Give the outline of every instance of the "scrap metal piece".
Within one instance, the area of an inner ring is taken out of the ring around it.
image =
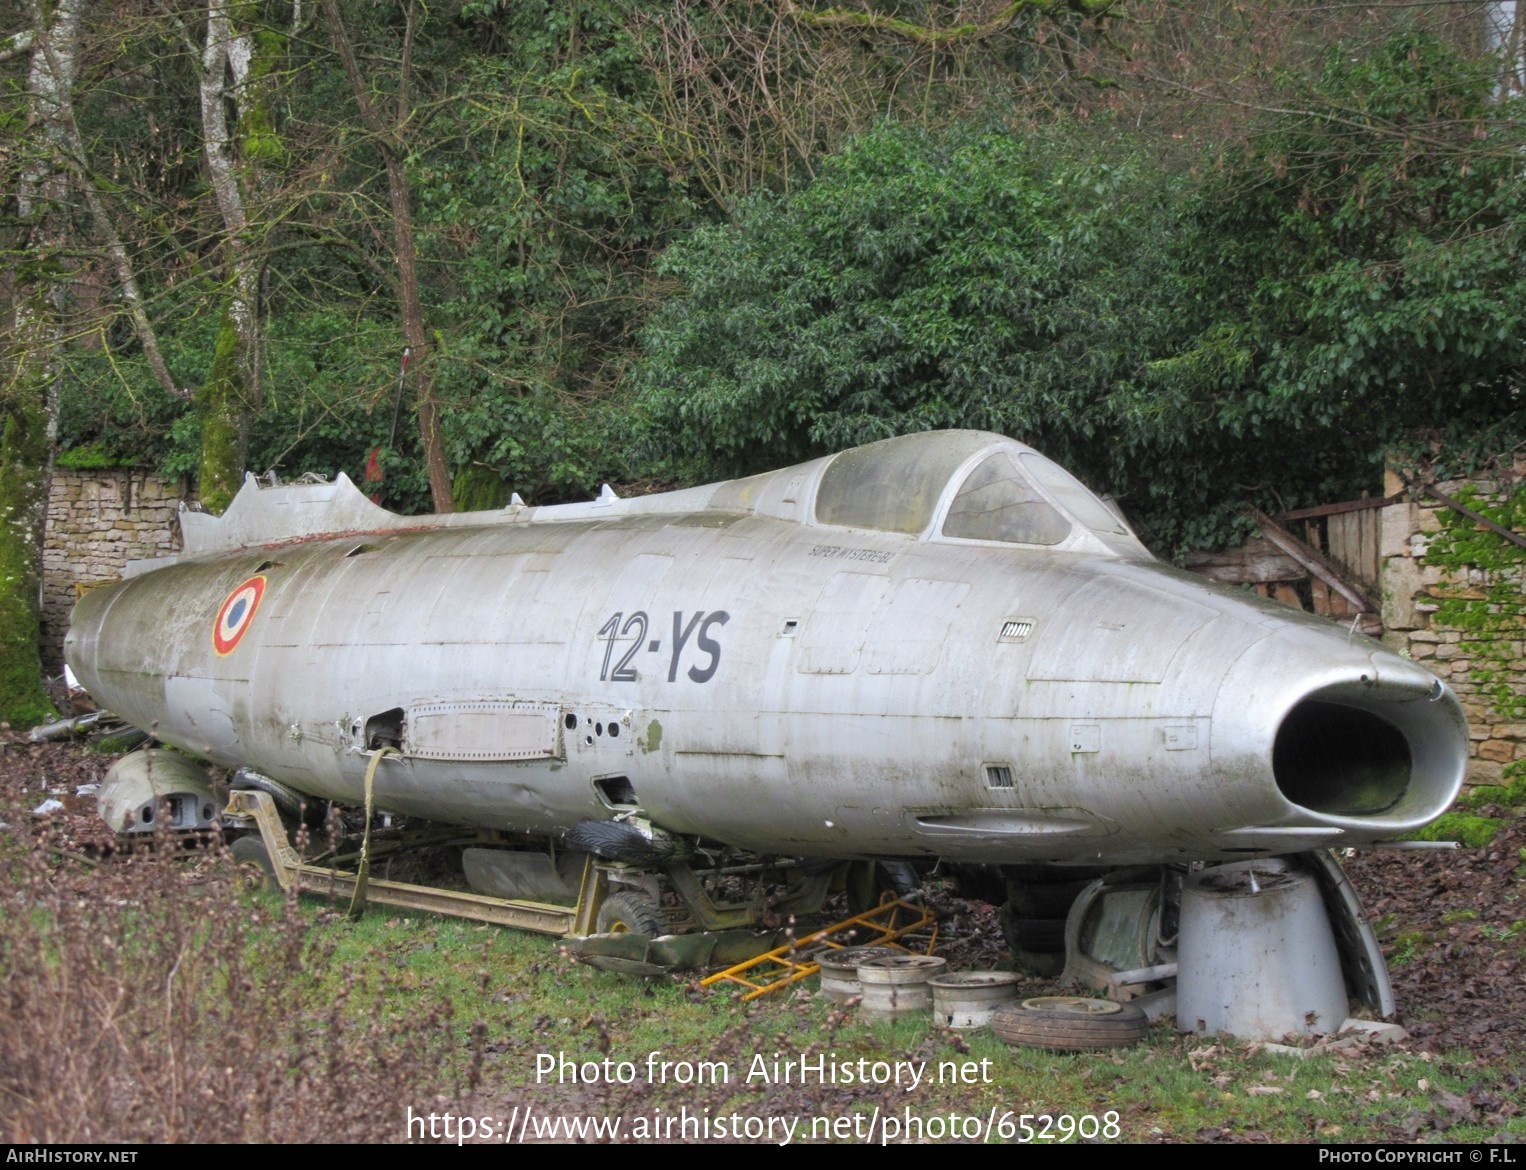
[[[110,768],[97,791],[97,808],[102,819],[118,834],[147,834],[163,829],[175,831],[211,829],[217,825],[218,800],[205,767],[179,752],[166,749],[146,749],[126,755]]]
[[[108,713],[97,711],[82,715],[37,726],[29,730],[27,736],[28,742],[35,743],[50,742],[69,737],[93,726],[104,718],[111,719]]]

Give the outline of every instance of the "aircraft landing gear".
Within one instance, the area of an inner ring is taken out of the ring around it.
[[[275,874],[274,866],[265,845],[258,833],[237,838],[231,845],[230,850],[240,888],[251,893],[261,893],[279,891],[279,886]]]
[[[650,897],[637,893],[623,891],[608,895],[600,906],[596,921],[598,933],[631,933],[655,937],[667,933],[665,922],[658,906]]]

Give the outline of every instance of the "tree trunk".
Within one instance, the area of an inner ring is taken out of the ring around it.
[[[411,348],[413,377],[421,439],[435,512],[454,512],[451,477],[440,430],[439,402],[434,388],[417,270],[411,199],[399,134],[411,115],[410,96],[412,53],[415,30],[415,5],[409,0],[406,4],[407,22],[398,80],[396,119],[390,124],[381,116],[361,75],[336,0],[323,0],[324,12],[365,127],[372,136],[383,158],[389,187],[394,257],[398,267],[398,280],[405,343]]]
[[[1486,47],[1499,55],[1502,68],[1496,95],[1502,99],[1517,96],[1526,91],[1526,48],[1523,44],[1521,20],[1517,0],[1492,0],[1483,6],[1483,16]]]
[[[237,491],[246,460],[250,417],[258,407],[260,392],[258,291],[261,267],[254,251],[245,193],[240,177],[226,109],[231,74],[241,98],[252,51],[247,38],[235,35],[228,2],[212,0],[209,4],[200,86],[204,155],[223,228],[230,273],[211,371],[196,400],[202,419],[202,454],[197,496],[210,512],[222,514]]]
[[[394,246],[398,264],[405,341],[410,348],[420,431],[435,512],[454,512],[452,481],[440,432],[438,400],[434,388],[417,273],[409,190],[401,158],[394,151],[387,151],[386,163],[393,216]]]
[[[241,366],[245,351],[230,309],[225,307],[218,333],[211,370],[196,400],[202,423],[201,458],[198,480],[198,497],[208,511],[219,515],[225,511],[241,485],[245,461],[248,412]]]
[[[27,5],[32,27],[28,140],[36,152],[22,164],[16,195],[16,217],[30,237],[26,252],[38,260],[17,272],[9,369],[0,385],[0,568],[0,720],[26,727],[49,718],[52,710],[41,684],[40,615],[41,553],[59,410],[60,351],[65,283],[61,269],[67,241],[69,174],[62,162],[66,135],[63,124],[73,80],[79,24],[86,0],[60,0],[47,15],[39,0]]]

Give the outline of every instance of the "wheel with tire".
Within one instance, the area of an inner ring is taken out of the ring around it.
[[[605,898],[596,917],[596,933],[632,933],[655,937],[666,933],[665,922],[657,904],[649,896],[622,890]]]
[[[1019,916],[1026,918],[1064,918],[1080,893],[1105,870],[1084,869],[1080,870],[1035,866],[1007,866],[1003,871],[1006,878],[1007,900]]]
[[[1144,1038],[1148,1030],[1148,1020],[1143,1010],[1135,1005],[1075,996],[1050,996],[1029,999],[1015,1005],[997,1010],[992,1016],[991,1027],[1000,1038],[1010,1044],[1060,1051],[1096,1050],[1131,1046]]]
[[[256,834],[240,837],[233,842],[230,849],[238,882],[241,888],[252,893],[277,891],[279,887],[272,861],[261,837]]]
[[[1066,931],[1067,921],[1064,917],[1056,918],[1030,918],[1013,915],[1010,920],[1010,942],[1014,951],[1058,954],[1063,957],[1066,950]]]

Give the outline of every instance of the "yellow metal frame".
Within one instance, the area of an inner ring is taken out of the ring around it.
[[[705,978],[699,984],[705,988],[730,983],[747,989],[741,998],[749,1001],[807,978],[821,969],[818,959],[826,951],[864,945],[891,945],[910,951],[902,942],[929,927],[922,952],[930,955],[936,945],[938,930],[935,918],[927,908],[917,904],[889,897],[874,909],[817,931],[803,938]]]
[[[259,830],[281,889],[288,893],[308,892],[330,897],[373,902],[566,937],[588,929],[602,891],[602,877],[591,864],[586,866],[577,908],[433,888],[381,879],[364,880],[359,874],[304,863],[296,849],[291,846],[270,795],[251,789],[231,792],[226,814],[252,819]]]

